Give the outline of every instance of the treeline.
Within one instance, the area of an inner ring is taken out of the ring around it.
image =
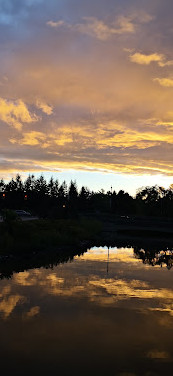
[[[68,187],[65,181],[60,184],[58,180],[51,178],[49,182],[46,181],[43,175],[37,178],[30,174],[24,182],[18,174],[17,176],[6,184],[2,179],[0,182],[0,210],[5,209],[21,209],[30,211],[33,215],[38,215],[44,218],[63,218],[76,216],[80,213],[99,213],[110,212],[119,215],[127,215],[131,214],[136,215],[173,216],[173,185],[168,190],[158,186],[140,188],[134,198],[122,189],[117,193],[115,190],[106,192],[102,190],[95,192],[84,186],[79,190],[75,181],[71,181]]]

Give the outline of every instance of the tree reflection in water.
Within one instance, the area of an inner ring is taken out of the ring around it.
[[[135,248],[134,246],[134,253],[137,258],[142,259],[142,260],[144,264],[148,264],[152,266],[156,266],[157,265],[161,267],[162,267],[162,265],[166,264],[168,270],[170,270],[172,268],[173,264],[173,250],[167,250],[169,249],[157,251],[147,249],[147,250],[142,249],[136,246]]]
[[[0,279],[8,278],[7,279],[12,277],[14,273],[17,273],[29,270],[30,269],[40,268],[42,267],[48,269],[53,268],[59,264],[65,263],[73,261],[75,256],[81,256],[89,250],[84,244],[79,251],[73,247],[69,247],[60,249],[56,252],[36,252],[18,257],[2,257],[0,260]],[[109,262],[112,262],[109,259],[109,253],[111,248],[129,248],[129,247],[134,249],[134,257],[142,260],[144,264],[147,264],[151,266],[159,266],[166,265],[168,270],[172,269],[173,263],[173,251],[171,247],[169,251],[167,247],[160,249],[150,245],[143,247],[138,245],[130,244],[123,240],[118,240],[116,244],[109,244],[108,248],[107,263],[107,275],[109,268]]]
[[[45,252],[31,253],[31,255],[25,255],[22,257],[13,257],[1,258],[0,263],[0,279],[5,279],[3,278],[9,279],[14,275],[12,274],[38,268],[52,269],[59,264],[70,262],[74,259],[75,256],[83,254],[84,250],[81,249],[80,251],[73,249],[67,249],[63,248],[55,252]]]

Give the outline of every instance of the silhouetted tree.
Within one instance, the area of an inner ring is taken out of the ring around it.
[[[0,192],[4,192],[5,190],[5,183],[3,179],[1,179],[0,182]]]
[[[23,183],[21,176],[17,173],[16,179],[12,178],[7,184],[1,178],[0,185],[0,209],[21,209],[28,210],[43,217],[60,218],[78,214],[78,212],[84,213],[88,211],[94,213],[112,213],[120,215],[129,214],[151,215],[158,216],[173,216],[173,184],[167,189],[157,185],[150,187],[148,186],[138,189],[135,199],[126,192],[121,189],[118,193],[110,191],[106,192],[102,189],[97,192],[92,192],[87,188],[83,186],[78,194],[76,181],[71,181],[68,187],[65,181],[60,185],[52,176],[48,184],[43,175],[36,179],[33,175],[29,175]]]
[[[91,193],[87,187],[82,186],[82,187],[79,193],[78,200],[79,204],[79,208],[82,210],[86,210],[89,209],[89,205]]]
[[[27,194],[28,194],[32,191],[34,190],[35,186],[35,179],[34,175],[29,175],[25,181],[24,184],[24,189]]]
[[[58,196],[59,188],[59,184],[58,180],[55,180],[55,182],[52,176],[48,184],[48,192],[50,197],[53,198],[57,198]]]

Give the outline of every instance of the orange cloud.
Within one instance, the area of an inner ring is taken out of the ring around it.
[[[19,143],[21,145],[28,145],[32,146],[39,145],[43,145],[45,140],[46,140],[46,137],[44,133],[35,131],[33,131],[29,132],[23,133],[22,138],[19,140],[11,138],[10,141],[12,144]]]
[[[130,60],[135,63],[143,65],[148,65],[153,62],[156,62],[163,65],[164,55],[155,53],[146,55],[141,53],[137,52],[131,55],[130,56]]]
[[[153,62],[155,62],[161,67],[172,66],[173,64],[173,60],[167,60],[166,56],[163,54],[154,53],[150,54],[145,54],[138,52],[134,53],[129,56],[130,61],[136,63],[140,65],[149,65]],[[134,50],[131,51],[130,49],[126,48],[124,48],[124,51],[129,52],[133,52]]]
[[[38,108],[42,110],[45,114],[50,115],[53,113],[53,107],[40,100],[37,100],[36,105]]]
[[[24,300],[24,298],[22,296],[18,295],[9,295],[11,296],[4,297],[0,303],[0,312],[2,312],[4,316],[4,318],[8,318],[13,311],[17,305],[18,304],[23,302]]]
[[[173,87],[173,78],[168,78],[164,77],[166,78],[156,78],[152,81],[158,82],[161,86],[171,88]]]
[[[34,317],[38,315],[40,311],[40,307],[39,306],[35,306],[33,307],[26,313],[26,317],[29,318]]]
[[[171,357],[169,353],[164,351],[160,351],[156,349],[155,351],[155,349],[150,351],[149,351],[147,355],[148,358],[155,359],[171,359]]]
[[[27,107],[23,101],[21,100],[14,101],[6,100],[2,98],[0,98],[0,119],[18,130],[22,130],[23,123],[31,123],[38,120],[38,118],[34,115],[30,113]]]
[[[78,4],[73,18],[66,12],[58,12],[58,1],[55,7],[55,15],[62,14],[64,18],[51,21],[52,12],[47,13],[48,24],[43,22],[46,18],[37,13],[38,21],[37,25],[32,21],[33,17],[29,20],[30,28],[28,43],[25,43],[25,32],[22,39],[18,38],[14,45],[12,35],[7,39],[9,55],[2,52],[3,57],[0,69],[1,94],[0,105],[1,134],[0,145],[2,155],[0,170],[5,173],[17,171],[55,171],[72,168],[80,170],[137,174],[152,174],[161,173],[171,175],[173,170],[172,105],[172,77],[167,74],[172,64],[171,55],[171,48],[155,41],[160,30],[157,7],[147,9],[139,4],[134,8],[130,5],[125,9],[116,1],[115,11],[111,13],[109,6],[102,12],[98,6],[94,12],[91,5]],[[155,53],[144,53],[138,50],[142,44]],[[124,45],[130,59],[135,64],[129,64],[129,59],[124,59]],[[158,69],[163,71],[163,78],[155,78],[153,83],[153,77],[159,77]],[[172,42],[172,35],[167,27],[167,35]],[[142,64],[148,69],[141,69]],[[155,13],[155,18],[149,14]],[[10,124],[11,129],[5,125]]]

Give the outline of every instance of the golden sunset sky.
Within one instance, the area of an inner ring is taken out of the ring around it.
[[[23,178],[29,173],[44,173],[45,177],[53,176],[63,178],[76,179],[79,185],[88,185],[91,189],[108,188],[112,185],[115,190],[124,189],[134,193],[137,186],[157,184],[167,186],[172,183],[173,165],[173,37],[173,0],[19,0],[0,0],[0,127],[1,131],[0,144],[0,176],[8,179],[20,172]]]

